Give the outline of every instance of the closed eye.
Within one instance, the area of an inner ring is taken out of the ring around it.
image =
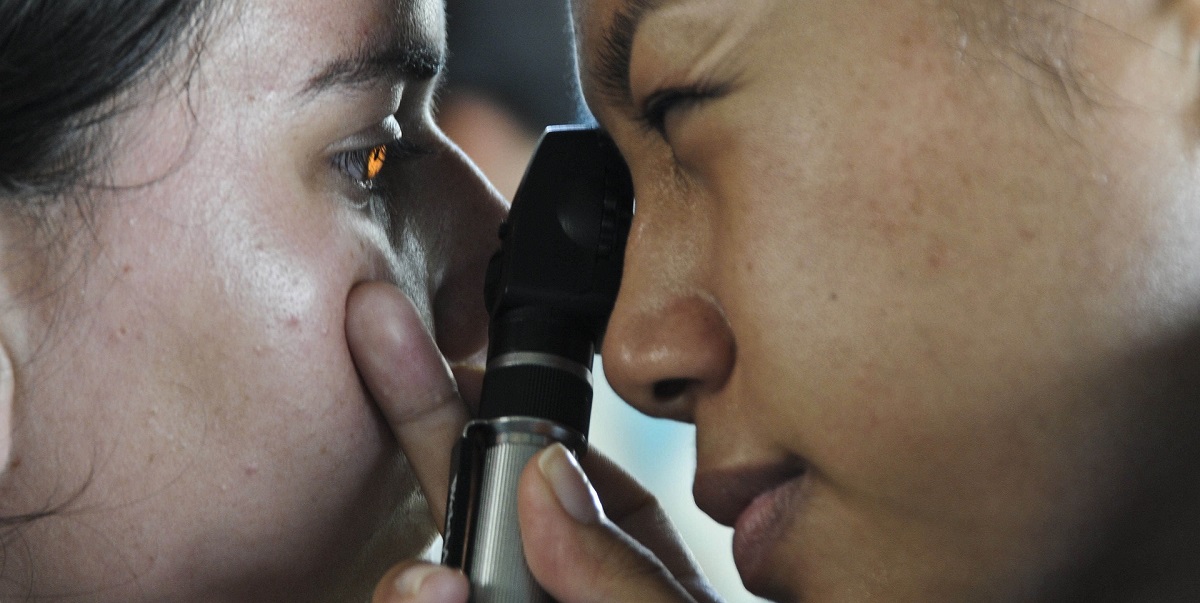
[[[642,104],[636,118],[646,129],[655,131],[666,140],[667,137],[667,119],[672,113],[689,109],[702,102],[716,98],[726,93],[725,87],[698,85],[669,88],[655,92],[648,96]]]

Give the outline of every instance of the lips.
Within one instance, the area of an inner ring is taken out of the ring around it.
[[[733,527],[744,510],[758,497],[804,474],[804,465],[797,461],[758,466],[733,468],[719,471],[702,471],[697,473],[693,489],[693,495],[699,508],[718,522],[727,526]]]
[[[693,489],[694,498],[701,509],[719,523],[735,528],[734,543],[734,557],[740,572],[748,585],[759,578],[760,569],[772,544],[782,532],[780,524],[785,518],[805,474],[804,465],[799,460],[758,466],[751,466],[698,473]]]

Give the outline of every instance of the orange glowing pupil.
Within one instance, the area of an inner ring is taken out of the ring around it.
[[[383,168],[386,156],[387,147],[384,144],[371,149],[368,154],[366,165],[365,175],[368,180],[376,178]]]

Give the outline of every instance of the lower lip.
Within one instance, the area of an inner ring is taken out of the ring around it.
[[[759,495],[750,504],[739,516],[734,526],[733,549],[733,556],[739,572],[748,586],[767,576],[759,574],[765,570],[765,565],[772,548],[785,531],[784,520],[793,506],[801,482],[798,477]]]

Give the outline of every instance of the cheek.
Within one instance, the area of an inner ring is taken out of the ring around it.
[[[145,499],[146,531],[166,530],[178,520],[226,535],[211,541],[287,539],[300,551],[329,551],[330,542],[363,537],[350,533],[379,518],[412,485],[401,481],[394,445],[375,408],[364,395],[344,339],[344,306],[349,287],[378,269],[379,253],[334,209],[285,208],[244,198],[217,201],[178,197],[120,204],[101,228],[105,256],[90,268],[79,324],[82,340],[75,354],[82,366],[67,398],[103,401],[88,411],[101,421],[85,438],[121,460],[93,482],[88,494],[113,500]],[[165,202],[175,207],[148,211],[148,206]],[[352,519],[344,514],[353,507],[361,511]],[[248,543],[247,555],[259,546]]]
[[[1120,319],[1136,294],[1128,263],[1149,228],[1114,191],[1098,188],[1085,159],[1063,147],[1013,96],[943,94],[928,102],[930,91],[954,88],[926,80],[922,89],[861,90],[852,103],[813,102],[808,115],[772,114],[768,102],[743,114],[741,134],[725,138],[719,151],[695,163],[715,214],[716,246],[725,250],[714,269],[722,302],[737,333],[740,387],[755,389],[756,422],[823,468],[831,478],[903,499],[918,512],[945,513],[946,501],[959,500],[964,514],[980,512],[994,496],[1015,499],[1009,509],[1033,508],[1048,495],[1101,490],[1100,466],[1121,452],[1095,449],[1130,413],[1104,392],[1115,383],[1104,372],[1123,369],[1121,349],[1128,342]],[[1063,499],[1063,507],[1086,504]]]
[[[240,391],[232,399],[252,399],[251,405],[225,404],[232,416],[225,418],[232,428],[275,429],[279,439],[316,436],[305,448],[314,448],[315,442],[363,432],[374,420],[365,401],[344,338],[344,303],[351,284],[374,275],[383,276],[386,262],[382,249],[372,248],[368,227],[332,204],[314,207],[304,205],[305,196],[299,195],[240,212],[232,207],[179,237],[194,244],[191,252],[209,259],[211,271],[196,271],[189,275],[198,288],[189,299],[184,316],[197,323],[185,337],[196,337],[199,330],[210,328],[212,340],[200,345],[210,349],[217,364],[197,368],[224,372],[224,382]],[[352,441],[330,442],[338,448],[349,449]],[[203,379],[221,379],[211,373]]]

